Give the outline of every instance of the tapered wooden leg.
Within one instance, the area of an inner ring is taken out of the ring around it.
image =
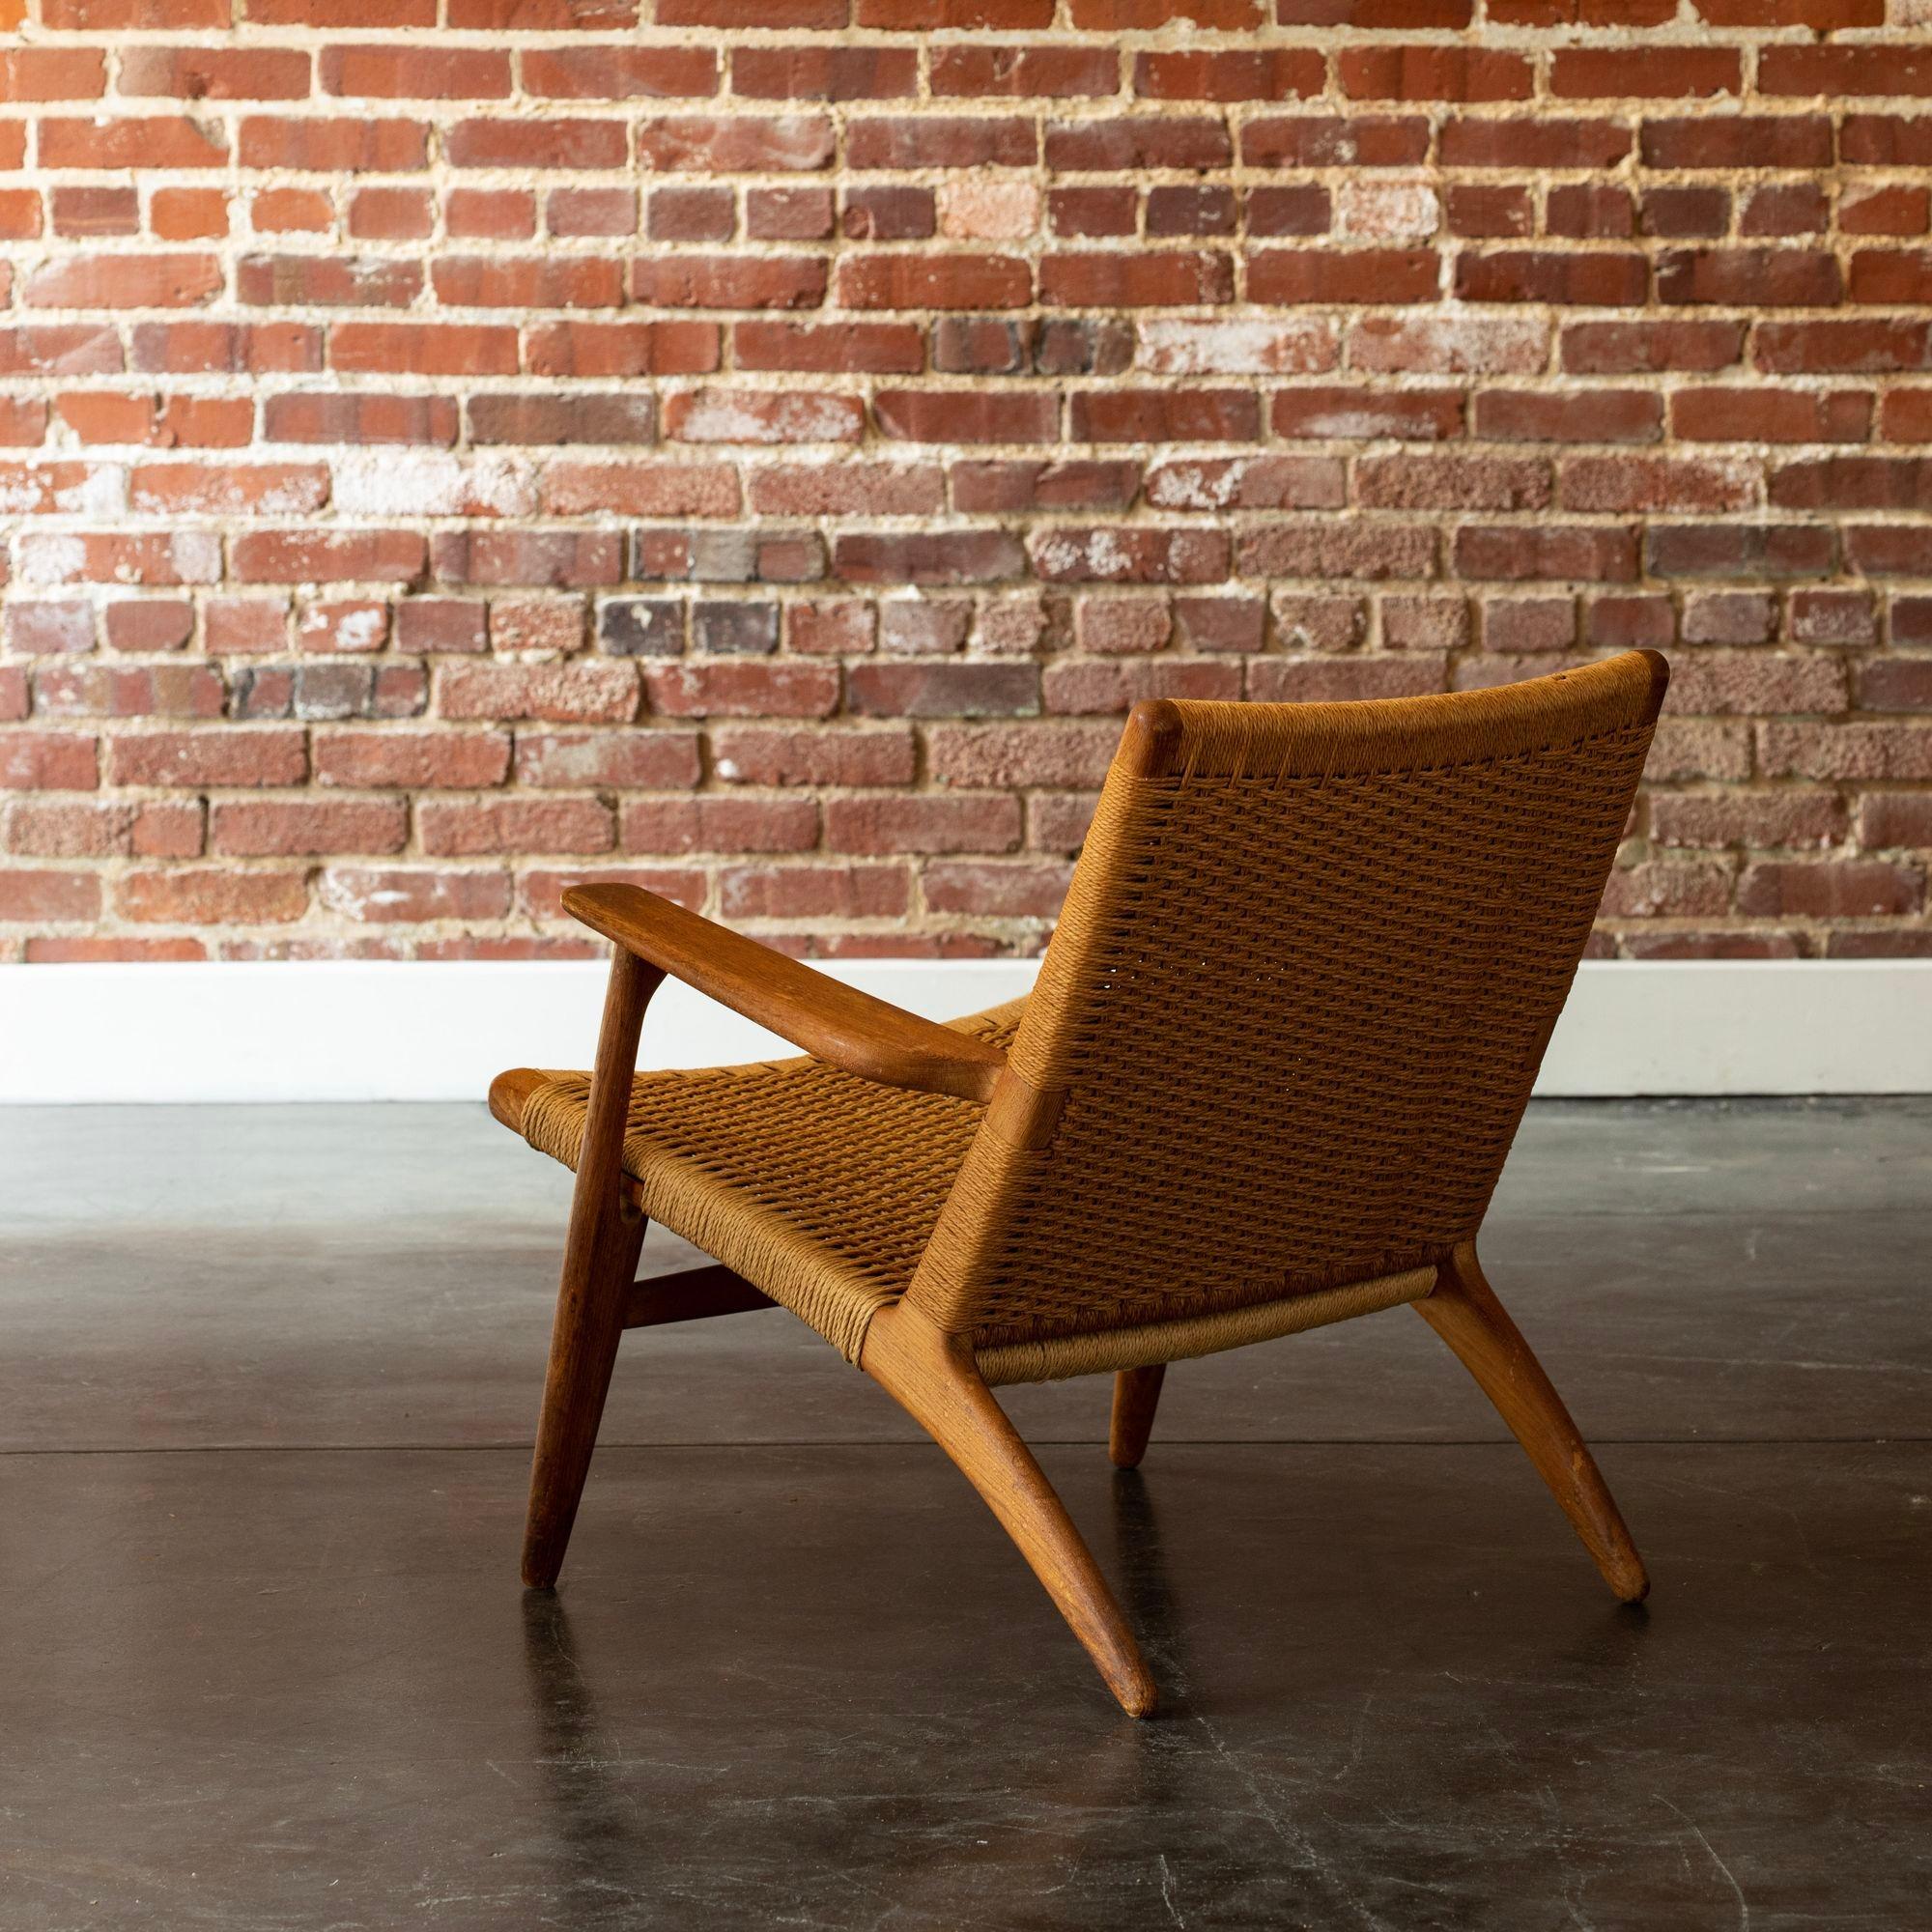
[[[980,1492],[1048,1592],[1122,1708],[1135,1717],[1151,1716],[1155,1702],[1154,1683],[1107,1582],[1037,1463],[985,1385],[963,1344],[908,1304],[898,1303],[873,1318],[860,1364],[922,1425]]]
[[[1111,1463],[1122,1469],[1137,1468],[1146,1453],[1164,1378],[1164,1363],[1116,1373],[1112,1405],[1109,1450]]]
[[[621,1189],[623,1133],[644,1008],[663,976],[620,950],[613,959],[588,1101],[533,1463],[522,1566],[525,1584],[548,1590],[560,1571],[594,1446],[646,1225]]]
[[[1518,1439],[1570,1520],[1613,1592],[1625,1602],[1638,1602],[1648,1593],[1649,1580],[1627,1527],[1592,1456],[1548,1378],[1483,1275],[1473,1244],[1464,1244],[1440,1267],[1436,1289],[1414,1305],[1467,1368]]]

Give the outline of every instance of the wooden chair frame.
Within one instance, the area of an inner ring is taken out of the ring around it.
[[[635,888],[601,884],[566,894],[566,910],[615,944],[577,1176],[531,1478],[522,1575],[530,1588],[554,1586],[579,1506],[620,1339],[625,1330],[774,1305],[756,1287],[723,1265],[703,1266],[664,1280],[635,1281],[645,1223],[624,1176],[622,1139],[647,1001],[670,974],[832,1065],[867,1080],[986,1103],[990,1118],[1025,1119],[1038,1097],[1008,1071],[1002,1052],[984,1039],[931,1023],[834,980],[800,962]],[[1138,1717],[1153,1711],[1156,1688],[1111,1589],[1037,1463],[997,1403],[965,1338],[948,1333],[913,1303],[899,1300],[871,1319],[859,1364],[939,1445],[974,1486],[1025,1557],[1123,1708]],[[1649,1589],[1642,1562],[1593,1458],[1542,1367],[1485,1279],[1471,1240],[1437,1264],[1434,1288],[1413,1305],[1473,1376],[1525,1451],[1617,1598],[1634,1603]],[[1165,1368],[1154,1364],[1116,1375],[1110,1435],[1111,1460],[1123,1469],[1138,1465],[1148,1446]],[[501,1075],[490,1091],[492,1113],[515,1130],[540,1075],[522,1070]]]

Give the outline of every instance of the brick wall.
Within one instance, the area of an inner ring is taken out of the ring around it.
[[[1924,953],[1932,816],[1932,3],[1875,0],[0,0],[0,497],[9,578],[0,656],[0,952],[9,958],[515,955],[573,951],[555,897],[584,874],[633,876],[738,923],[827,952],[1035,950],[1060,897],[1123,710],[1140,694],[1276,699],[1435,692],[1513,678],[1631,643],[1666,647],[1677,682],[1597,944],[1605,953]]]

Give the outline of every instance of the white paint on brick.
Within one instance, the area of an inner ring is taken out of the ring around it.
[[[533,465],[526,458],[497,455],[463,458],[448,454],[371,450],[343,452],[332,461],[334,507],[348,515],[409,518],[431,516],[527,516],[536,509]]]
[[[1447,374],[1525,373],[1544,367],[1549,359],[1549,326],[1538,317],[1445,310],[1357,318],[1350,330],[1349,360],[1354,369]]]
[[[942,182],[936,192],[938,227],[941,234],[957,239],[1006,240],[1029,237],[1038,225],[1040,211],[1039,189],[1030,182],[1010,182],[970,177],[966,180]]]
[[[1420,240],[1434,235],[1441,221],[1441,203],[1435,190],[1422,181],[1387,181],[1378,178],[1365,181],[1342,181],[1330,190],[1335,233],[1352,240]]]
[[[1333,331],[1327,323],[1270,319],[1212,321],[1167,319],[1149,320],[1139,323],[1140,366],[1155,374],[1224,373],[1310,373],[1330,367],[1334,359]]]
[[[695,395],[680,427],[682,436],[694,441],[731,443],[783,443],[850,440],[853,427],[851,407],[847,399],[801,393],[738,392],[711,389]]]

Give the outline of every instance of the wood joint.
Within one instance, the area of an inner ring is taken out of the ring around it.
[[[1009,1064],[994,1082],[983,1127],[1011,1148],[1028,1151],[1043,1150],[1051,1144],[1070,1092],[1065,1087],[1037,1088]]]

